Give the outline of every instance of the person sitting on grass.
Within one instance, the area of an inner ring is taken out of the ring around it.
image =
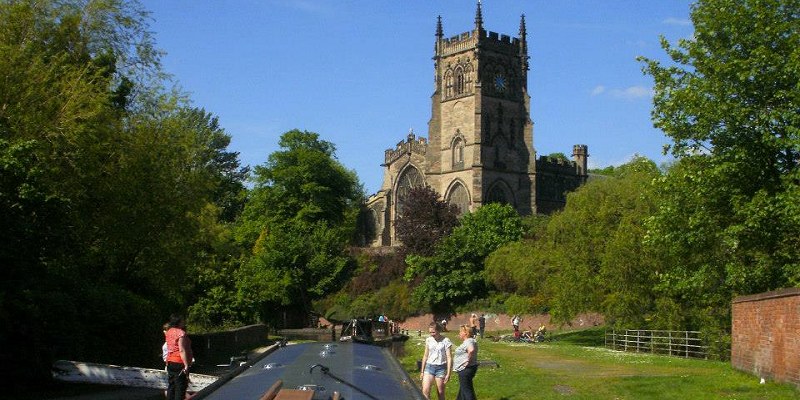
[[[546,328],[544,324],[542,324],[538,329],[533,339],[537,342],[542,342],[544,341],[546,332]]]
[[[526,340],[533,340],[533,334],[532,327],[530,326],[528,326],[528,330],[523,331],[520,336],[521,339]]]

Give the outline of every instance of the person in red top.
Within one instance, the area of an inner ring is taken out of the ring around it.
[[[168,400],[184,400],[189,382],[189,371],[193,358],[191,347],[191,342],[185,330],[185,320],[183,316],[179,314],[174,314],[170,317],[169,328],[165,334],[167,347],[167,363],[168,383],[167,396]]]

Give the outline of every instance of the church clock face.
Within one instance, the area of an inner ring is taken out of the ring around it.
[[[506,88],[507,83],[506,82],[506,78],[501,74],[499,74],[495,76],[494,81],[495,89],[499,92],[504,92]]]

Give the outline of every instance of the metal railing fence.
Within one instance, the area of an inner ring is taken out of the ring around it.
[[[605,332],[605,347],[616,350],[645,353],[660,354],[688,358],[697,358],[708,359],[708,348],[700,337],[700,331],[639,330],[631,330],[619,331],[614,330]]]

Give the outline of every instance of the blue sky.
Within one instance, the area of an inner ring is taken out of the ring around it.
[[[382,182],[384,149],[393,148],[412,128],[417,135],[426,137],[433,89],[433,54],[436,17],[441,14],[446,38],[473,29],[476,0],[143,0],[144,7],[152,12],[151,27],[159,48],[165,51],[164,67],[196,105],[219,117],[220,124],[232,138],[230,149],[239,152],[243,165],[260,165],[276,149],[280,134],[295,128],[319,133],[322,139],[335,143],[339,160],[357,173],[369,195],[378,190]],[[667,59],[659,44],[659,34],[671,41],[691,37],[690,0],[483,0],[484,29],[518,37],[520,16],[525,13],[530,60],[528,89],[531,96],[531,117],[534,123],[534,145],[539,156],[561,151],[570,156],[573,144],[588,144],[590,168],[622,164],[638,153],[661,163],[668,159],[660,153],[667,139],[650,120],[652,79],[642,73],[636,56]]]

